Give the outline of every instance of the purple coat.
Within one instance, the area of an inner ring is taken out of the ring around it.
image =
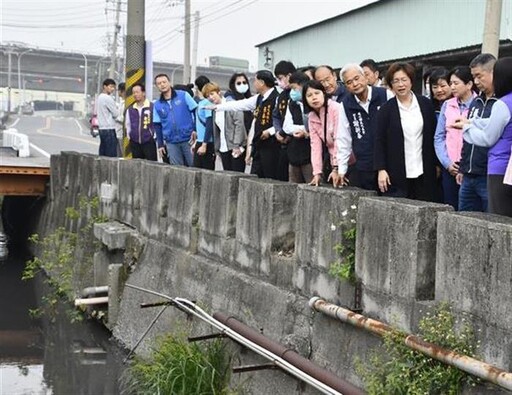
[[[505,127],[498,141],[490,149],[488,153],[488,174],[493,175],[504,175],[511,155],[512,143],[512,117],[505,126]],[[507,106],[512,115],[512,93],[510,93],[500,98]]]

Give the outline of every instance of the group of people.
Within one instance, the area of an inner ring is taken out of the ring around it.
[[[337,73],[330,65],[297,68],[290,61],[279,61],[273,71],[261,70],[256,73],[252,86],[244,73],[233,73],[226,93],[204,75],[195,80],[196,95],[185,87],[172,86],[167,74],[159,74],[153,79],[161,95],[154,103],[145,97],[143,84],[131,87],[136,102],[125,111],[125,126],[133,157],[156,160],[158,156],[168,158],[169,164],[214,169],[216,156],[220,157],[224,170],[243,172],[249,164],[252,172],[260,177],[314,185],[329,183],[336,187],[348,185],[376,191],[381,195],[447,203],[462,211],[486,211],[512,217],[512,165],[511,161],[512,137],[512,57],[498,59],[486,53],[476,56],[468,66],[460,66],[450,70],[436,68],[429,73],[430,96],[424,96],[412,92],[415,70],[411,64],[398,62],[391,65],[382,80],[374,60],[347,64]]]

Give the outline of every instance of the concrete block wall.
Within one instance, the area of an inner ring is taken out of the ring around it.
[[[507,276],[510,265],[510,225],[491,216],[483,218],[461,217],[447,206],[401,199],[376,198],[373,193],[352,188],[337,190],[261,180],[245,174],[182,168],[136,160],[128,161],[67,153],[52,158],[52,179],[50,206],[45,209],[45,221],[59,223],[63,208],[77,204],[77,193],[96,193],[101,195],[101,209],[104,214],[133,228],[135,233],[127,238],[145,239],[140,251],[125,253],[125,266],[132,270],[128,280],[136,285],[199,301],[212,311],[221,311],[237,317],[251,327],[260,328],[274,341],[306,346],[300,352],[339,375],[360,384],[354,370],[353,358],[380,342],[375,337],[309,311],[306,303],[311,296],[318,295],[334,303],[352,307],[354,295],[353,287],[332,278],[328,273],[329,265],[337,259],[333,246],[340,242],[343,231],[357,225],[357,242],[356,273],[362,282],[364,314],[398,324],[405,330],[412,330],[421,313],[420,309],[429,307],[438,300],[448,299],[476,316],[475,325],[483,329],[482,335],[499,335],[503,349],[493,346],[486,349],[487,361],[506,369],[512,359],[510,321],[498,319],[507,313],[498,298],[510,304],[511,283]],[[139,310],[139,302],[155,299],[120,286],[122,294],[115,334],[126,346],[131,346],[157,311]],[[500,294],[491,302],[483,302],[486,292],[472,291],[479,288],[478,278],[460,277],[459,272],[466,268],[473,273],[476,267],[491,275],[485,289],[499,289]],[[189,325],[176,319],[181,313],[171,309],[156,326],[154,335]],[[468,254],[463,261],[458,258],[451,246],[469,244],[476,232],[481,243],[479,254]],[[253,381],[264,388],[265,378],[282,376],[270,372],[253,374]],[[486,241],[489,253],[488,266],[481,262]],[[193,331],[210,333],[208,328],[198,325]],[[489,308],[492,314],[488,324],[484,319]],[[287,388],[298,387],[286,378]],[[455,234],[454,239],[443,239],[447,233]],[[242,353],[239,360],[253,361]],[[504,254],[498,266],[495,257]],[[276,388],[274,393],[299,393],[282,391]]]
[[[480,352],[485,359],[494,361],[503,368],[512,371],[512,218],[479,213],[439,213],[438,225],[437,258],[435,293],[437,301],[450,301],[457,310],[470,313],[476,326],[481,343]]]

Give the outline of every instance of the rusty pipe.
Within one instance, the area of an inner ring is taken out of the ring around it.
[[[334,389],[345,395],[363,395],[365,392],[346,381],[336,376],[327,370],[321,368],[302,356],[278,343],[274,342],[258,332],[242,323],[234,318],[218,312],[213,314],[214,318],[225,325],[249,340],[278,356],[312,377]]]
[[[508,390],[512,390],[512,373],[508,372],[479,360],[465,355],[459,354],[450,350],[444,349],[434,344],[424,341],[417,336],[410,334],[404,340],[405,345],[412,349],[437,360],[497,385]],[[349,310],[327,302],[319,297],[312,297],[309,302],[310,308],[334,318],[357,327],[365,329],[372,333],[382,336],[392,333],[393,329],[389,325],[353,312]]]

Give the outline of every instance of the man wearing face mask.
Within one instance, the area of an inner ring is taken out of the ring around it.
[[[249,143],[248,151],[251,150],[252,156],[252,164],[251,173],[257,175],[261,178],[268,178],[277,179],[277,175],[280,145],[275,138],[276,131],[272,123],[272,115],[278,95],[275,85],[275,79],[272,73],[267,70],[260,70],[256,74],[253,86],[258,94],[246,99],[235,101],[228,101],[222,104],[209,106],[210,109],[222,111],[254,111],[254,135],[252,139]]]
[[[289,84],[290,90],[289,95],[290,99],[287,106],[283,124],[283,130],[289,140],[287,147],[287,151],[289,163],[289,181],[299,183],[309,183],[313,179],[313,175],[311,161],[311,149],[309,135],[307,128],[308,123],[304,111],[302,100],[302,91],[303,85],[311,79],[303,72],[294,72],[289,78]]]
[[[278,81],[278,85],[282,90],[279,95],[272,115],[273,125],[276,131],[276,139],[281,145],[281,149],[279,154],[278,171],[277,179],[284,181],[288,181],[288,166],[287,145],[290,139],[283,130],[283,123],[290,98],[289,96],[290,92],[289,81],[291,74],[295,72],[296,68],[292,62],[286,61],[283,60],[277,63],[274,69],[274,74]]]

